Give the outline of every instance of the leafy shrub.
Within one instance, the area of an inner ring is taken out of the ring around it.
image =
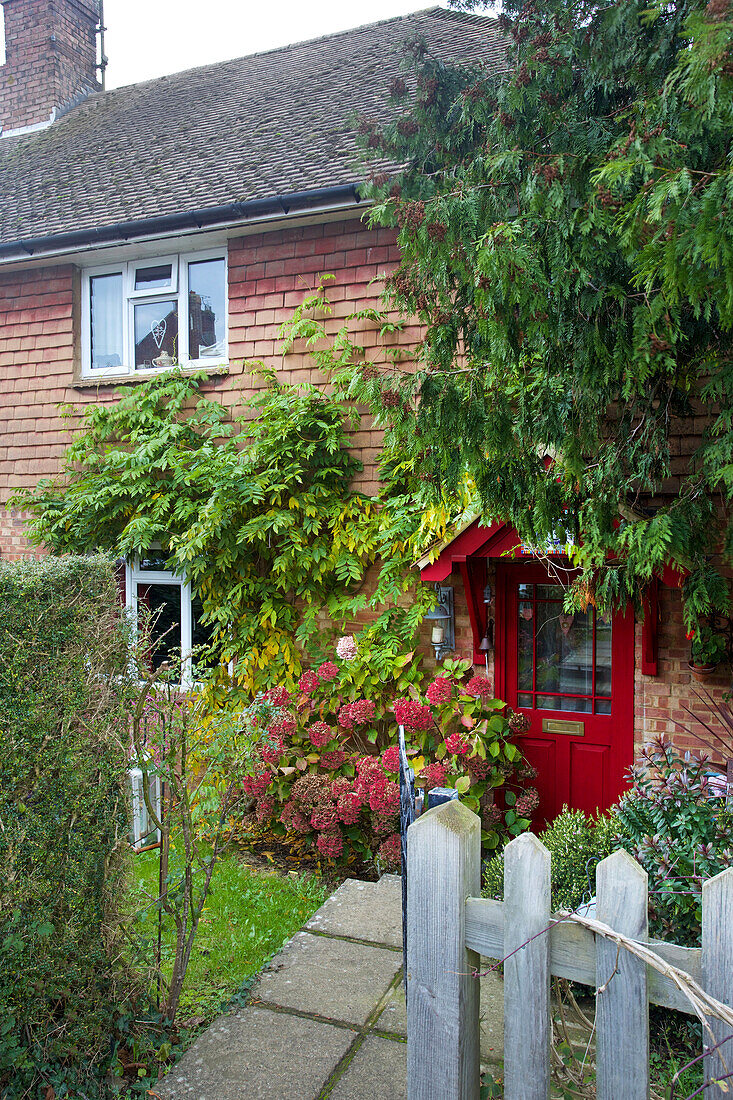
[[[579,810],[564,807],[562,812],[538,836],[551,853],[552,863],[551,891],[553,910],[574,910],[595,894],[595,866],[613,850],[617,824],[612,815],[603,815],[596,820]],[[503,898],[504,853],[499,853],[486,864],[484,875],[484,896]]]
[[[298,846],[313,847],[327,860],[376,859],[382,867],[393,868],[399,864],[399,804],[397,727],[404,724],[408,749],[419,786],[427,790],[439,785],[457,789],[468,807],[483,815],[483,844],[492,850],[508,835],[515,835],[527,828],[537,802],[536,790],[516,791],[516,781],[531,774],[510,738],[511,731],[504,703],[492,698],[491,685],[483,676],[468,676],[469,662],[445,662],[441,673],[422,694],[416,685],[419,677],[412,653],[394,660],[394,676],[387,681],[371,667],[373,655],[360,651],[350,636],[337,643],[338,664],[328,661],[302,675],[294,695],[279,686],[259,695],[244,716],[254,742],[258,747],[259,762],[245,782],[245,791],[253,798],[256,821]],[[501,788],[503,805],[494,800]]]
[[[702,882],[733,864],[733,816],[724,799],[714,794],[709,757],[687,753],[683,756],[664,734],[642,747],[631,773],[634,785],[621,799],[616,811],[620,829],[625,836],[624,845],[649,873],[650,933],[689,946],[699,945],[701,932]]]
[[[0,888],[0,1091],[4,1097],[35,1095],[34,1087],[40,1080],[69,1081],[73,1062],[86,1062],[90,1076],[95,1061],[108,1051],[113,1005],[124,1002],[129,980],[118,964],[117,926],[126,873],[125,851],[129,825],[124,734],[126,637],[119,612],[111,562],[103,557],[0,564],[0,862],[3,868]]]

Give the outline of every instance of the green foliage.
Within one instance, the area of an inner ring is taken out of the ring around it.
[[[692,661],[696,666],[707,667],[717,666],[726,656],[726,641],[724,635],[714,632],[709,625],[702,625],[695,633],[692,640]]]
[[[167,987],[160,1007],[168,1027],[173,1025],[178,1010],[186,975],[223,843],[225,821],[235,811],[242,796],[242,784],[250,759],[241,725],[228,709],[210,707],[205,684],[198,693],[180,693],[180,668],[171,668],[151,674],[140,691],[132,719],[133,762],[142,771],[144,800],[150,822],[157,831],[161,874],[159,888],[150,899],[175,928],[175,950],[169,981],[158,967],[155,978]],[[160,794],[159,804],[151,793],[157,784]]]
[[[257,759],[245,786],[257,822],[298,850],[308,851],[329,861],[375,861],[380,869],[396,869],[400,864],[398,726],[404,724],[408,755],[418,786],[427,791],[437,786],[456,789],[464,803],[483,818],[482,843],[488,850],[527,829],[539,798],[535,789],[520,790],[530,772],[512,738],[504,703],[490,697],[490,685],[484,677],[468,676],[469,662],[444,662],[443,673],[422,691],[417,687],[423,677],[412,652],[397,658],[388,679],[376,671],[373,653],[347,636],[337,646],[340,666],[328,661],[301,676],[295,698],[282,686],[259,694],[242,716]]]
[[[348,488],[360,465],[350,453],[347,428],[357,415],[351,407],[310,386],[286,387],[265,373],[265,386],[243,404],[242,417],[232,422],[223,406],[201,393],[202,377],[173,372],[134,387],[112,405],[87,407],[81,420],[81,430],[68,450],[62,478],[44,481],[16,501],[32,513],[31,537],[59,552],[107,549],[126,558],[160,541],[174,571],[190,580],[203,602],[203,621],[211,623],[224,677],[226,662],[236,660],[236,682],[244,691],[297,677],[304,651],[317,651],[323,643],[324,614],[336,623],[360,613],[370,602],[361,590],[367,568],[380,556],[385,564],[371,605],[382,611],[374,631],[382,637],[385,649],[396,653],[413,634],[431,599],[429,593],[399,608],[397,602],[415,581],[409,574],[411,529],[419,524],[420,510],[384,513],[374,500]]]
[[[328,887],[316,876],[302,875],[284,877],[277,873],[259,871],[247,865],[236,851],[230,849],[222,854],[215,871],[212,890],[204,908],[195,946],[182,991],[180,1014],[184,1020],[193,1016],[211,1018],[265,965],[282,944],[304,924],[328,896]],[[134,857],[135,887],[129,902],[139,911],[139,930],[152,944],[157,936],[157,910],[148,902],[158,891],[159,853],[151,850]],[[166,917],[163,924],[163,947],[162,956],[164,977],[170,981],[176,956],[175,922]],[[175,860],[180,850],[176,841]]]
[[[595,866],[612,851],[618,827],[613,815],[603,815],[596,820],[580,811],[564,807],[562,812],[538,835],[551,854],[551,885],[553,910],[574,910],[595,895]],[[504,855],[500,853],[490,860],[485,866],[483,892],[485,896],[503,898]]]
[[[127,873],[128,806],[125,757],[127,688],[125,673],[128,640],[119,613],[111,560],[99,557],[0,564],[0,859],[3,869],[0,885],[0,1086],[3,1097],[28,1096],[43,1079],[76,1094],[73,1083],[92,1082],[96,1066],[107,1056],[113,1019],[126,1002],[132,983],[120,963],[118,931]]]
[[[639,598],[651,575],[670,560],[691,570],[684,589],[686,625],[729,604],[728,585],[708,560],[724,540],[733,548],[730,501],[733,494],[733,174],[728,147],[733,116],[733,8],[703,0],[609,4],[599,0],[509,0],[500,19],[509,52],[508,65],[443,64],[416,42],[406,81],[395,82],[391,92],[401,108],[392,124],[361,121],[364,145],[381,163],[371,181],[372,221],[398,227],[403,262],[388,284],[389,300],[427,326],[418,370],[374,372],[369,364],[344,371],[352,394],[368,401],[389,429],[385,452],[398,457],[414,498],[436,505],[471,485],[484,520],[505,519],[516,525],[524,542],[539,548],[558,538],[572,546],[572,558],[584,572],[575,590],[581,603],[591,594],[600,607]],[[675,437],[698,435],[703,438],[691,456],[675,454]],[[389,175],[380,167],[386,162],[405,166]]]
[[[733,864],[733,814],[723,798],[716,797],[709,783],[710,767],[708,758],[678,752],[663,734],[640,750],[637,763],[632,770],[633,786],[620,800],[616,813],[623,844],[649,873],[650,931],[652,935],[689,946],[700,946],[703,881]]]

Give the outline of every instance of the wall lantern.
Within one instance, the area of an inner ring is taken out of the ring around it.
[[[435,588],[437,603],[434,609],[427,613],[425,620],[431,625],[431,643],[435,651],[436,660],[440,662],[455,649],[454,590],[450,587],[442,587],[436,583]]]
[[[479,652],[484,655],[486,674],[488,678],[488,654],[493,651],[494,647],[493,642],[493,633],[494,621],[489,615],[489,607],[493,601],[493,592],[491,584],[488,582],[483,591],[483,602],[486,607],[487,623],[485,633],[479,645]]]

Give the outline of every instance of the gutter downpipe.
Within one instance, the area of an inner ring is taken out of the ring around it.
[[[280,216],[307,213],[315,207],[326,209],[343,205],[351,206],[361,202],[358,186],[350,184],[280,195],[133,221],[123,222],[100,228],[23,239],[0,245],[0,263],[124,242],[144,237],[152,237],[178,231],[220,227],[252,220],[272,220]]]

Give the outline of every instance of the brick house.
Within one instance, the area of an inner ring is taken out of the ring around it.
[[[317,40],[105,92],[97,81],[98,10],[94,0],[3,0],[7,57],[0,74],[0,552],[7,559],[30,553],[22,517],[6,507],[11,492],[56,472],[69,438],[58,405],[113,401],[119,385],[133,385],[172,362],[208,372],[207,392],[229,407],[236,404],[245,360],[260,359],[278,368],[285,381],[320,381],[307,354],[278,355],[277,328],[323,273],[332,273],[333,326],[355,308],[379,303],[380,277],[398,261],[394,233],[364,225],[352,118],[356,112],[379,118],[386,109],[386,86],[399,72],[403,42],[420,34],[441,57],[481,57],[498,66],[505,50],[494,20],[434,8]],[[643,625],[630,614],[562,616],[559,586],[537,557],[504,525],[484,529],[476,520],[422,566],[423,579],[449,589],[443,598],[454,601],[455,650],[489,671],[500,695],[532,718],[524,747],[539,769],[543,806],[550,815],[565,802],[590,810],[616,800],[636,742],[657,731],[673,730],[692,694],[677,574],[671,568],[651,589]],[[352,441],[365,467],[357,487],[373,493],[380,436],[365,416]],[[191,632],[190,593],[179,579],[182,645]],[[128,599],[154,575],[131,562],[127,576]],[[408,326],[399,337],[409,348],[419,331]],[[546,654],[556,656],[557,674],[545,676]],[[362,342],[377,346],[378,338],[365,323]],[[155,577],[172,582],[160,563]],[[680,436],[680,452],[695,440]]]

